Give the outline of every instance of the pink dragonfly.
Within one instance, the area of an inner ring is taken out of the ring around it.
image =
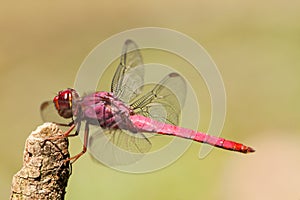
[[[179,127],[180,105],[184,104],[185,96],[185,80],[177,73],[170,73],[157,84],[154,88],[142,96],[144,69],[141,54],[136,44],[131,40],[127,40],[124,45],[119,65],[112,80],[111,87],[111,92],[94,92],[81,97],[74,89],[68,89],[61,91],[54,97],[53,101],[45,102],[41,105],[41,110],[42,116],[45,120],[49,119],[47,115],[50,107],[56,109],[55,111],[62,117],[66,119],[71,119],[70,123],[65,124],[71,127],[64,133],[63,137],[78,135],[80,132],[82,123],[84,123],[83,138],[83,150],[78,154],[69,159],[74,162],[89,149],[93,155],[100,160],[105,157],[100,155],[105,153],[104,146],[109,144],[119,150],[142,155],[150,150],[151,146],[151,141],[144,135],[147,133],[169,135],[180,137],[215,146],[223,149],[235,151],[243,153],[250,153],[255,151],[254,149],[239,143],[185,128]],[[119,155],[118,159],[115,153],[114,155],[105,155],[114,160],[121,160],[122,154]],[[70,134],[75,127],[76,129],[75,134]],[[106,140],[98,140],[104,136]],[[92,129],[95,134],[90,134]],[[100,145],[104,148],[99,149]],[[124,164],[126,161],[120,161]]]

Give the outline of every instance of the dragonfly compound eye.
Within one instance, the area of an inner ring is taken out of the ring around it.
[[[73,116],[72,113],[72,93],[70,89],[66,89],[68,90],[60,91],[57,96],[54,97],[53,102],[60,116],[64,117],[65,118],[70,118]]]

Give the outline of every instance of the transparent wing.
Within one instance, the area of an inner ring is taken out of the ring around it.
[[[150,141],[141,133],[132,133],[128,131],[119,129],[98,129],[91,134],[90,133],[89,139],[88,148],[94,158],[103,163],[110,166],[123,165],[135,163],[143,157],[145,153],[149,151],[151,147]]]
[[[124,45],[119,65],[114,75],[111,86],[111,91],[120,99],[124,102],[127,103],[137,96],[141,92],[144,80],[144,68],[141,54],[139,50],[137,45],[131,40],[127,40]]]
[[[159,121],[175,125],[179,125],[180,114],[181,108],[184,104],[185,99],[186,95],[186,84],[183,78],[179,74],[175,73],[170,73],[164,78],[149,92],[132,103],[131,106],[136,114],[140,114],[144,116],[152,118]]]
[[[60,116],[59,115],[52,101],[46,101],[41,104],[40,109],[41,116],[44,122],[53,122],[59,124],[65,124],[65,125],[69,124],[72,120],[70,119],[66,119]]]
[[[115,98],[108,101],[109,96],[105,96],[100,92],[83,97],[78,105],[82,110],[82,115],[78,115],[79,118],[76,118],[75,121],[78,120],[82,123],[79,132],[81,138],[84,138],[83,134],[85,134],[87,129],[89,134],[88,141],[88,148],[94,158],[103,163],[109,165],[119,165],[130,164],[137,161],[144,156],[144,153],[149,151],[151,147],[150,141],[141,133],[135,127],[129,117],[130,113],[126,110],[122,110],[124,107],[124,103]],[[115,111],[113,116],[111,111]],[[104,108],[102,104],[106,105]]]

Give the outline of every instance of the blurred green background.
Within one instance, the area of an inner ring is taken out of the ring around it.
[[[165,1],[153,0],[148,2],[134,0],[122,1],[18,1],[2,2],[0,9],[0,87],[1,94],[0,103],[1,112],[0,121],[1,125],[0,166],[0,199],[8,199],[12,176],[21,168],[24,143],[29,133],[42,123],[38,107],[42,101],[51,99],[56,92],[67,87],[72,87],[78,68],[88,53],[99,43],[114,34],[132,28],[148,26],[156,26],[174,29],[192,37],[206,49],[218,66],[226,87],[227,101],[227,115],[222,137],[243,142],[256,148],[256,154],[246,155],[215,149],[209,156],[202,160],[197,159],[201,144],[193,143],[191,147],[182,157],[169,167],[153,173],[137,175],[118,172],[96,163],[87,155],[75,163],[72,175],[67,188],[67,199],[219,199],[300,199],[299,185],[300,175],[300,109],[299,105],[300,97],[300,53],[300,1],[203,1]],[[70,139],[71,147],[71,154],[77,153],[82,147],[79,138]],[[209,121],[210,114],[208,108],[201,117],[205,122]],[[200,129],[206,131],[208,122]]]

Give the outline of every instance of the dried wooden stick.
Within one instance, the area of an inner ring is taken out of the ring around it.
[[[55,199],[64,199],[65,191],[70,174],[70,166],[69,162],[65,163],[64,161],[69,158],[68,145],[68,138],[63,138],[55,140],[47,140],[47,138],[62,135],[62,131],[54,123],[45,123],[32,132],[26,141],[23,159],[23,168],[13,176],[10,199],[16,200],[17,199]]]

